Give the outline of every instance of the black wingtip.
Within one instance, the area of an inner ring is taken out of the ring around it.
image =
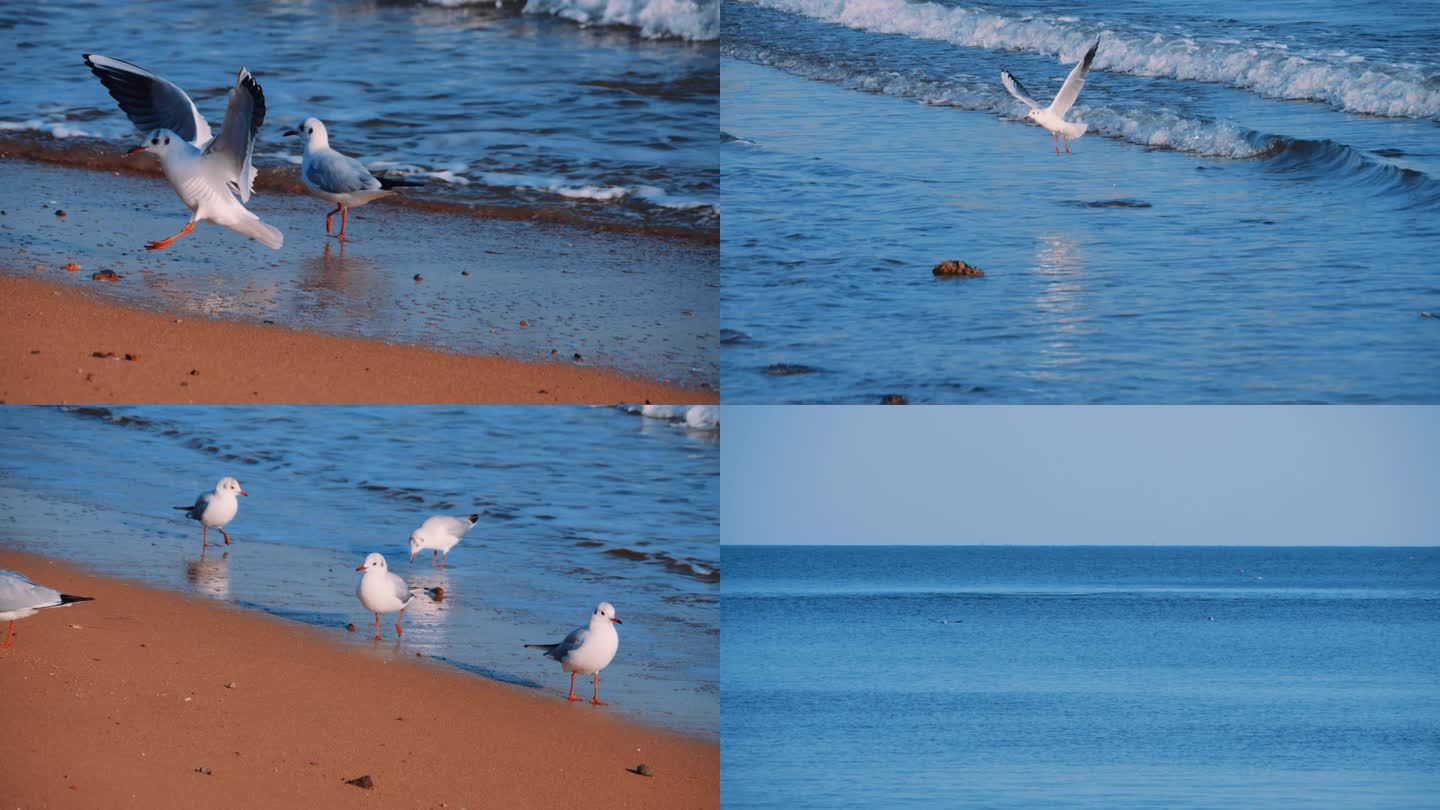
[[[421,187],[425,185],[423,181],[417,181],[402,177],[380,176],[377,178],[381,184],[382,189],[387,190],[395,188],[412,187]]]
[[[479,519],[480,515],[478,514],[471,514],[469,517],[470,522],[477,523]]]
[[[81,596],[66,594],[60,594],[61,604],[67,604],[86,601],[93,601],[94,597]]]

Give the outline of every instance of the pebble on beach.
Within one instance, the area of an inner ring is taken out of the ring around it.
[[[122,278],[119,274],[112,270],[101,270],[92,274],[92,281],[117,282]]]
[[[373,789],[374,785],[370,775],[366,774],[354,779],[345,780],[347,784],[353,785],[365,789]]]

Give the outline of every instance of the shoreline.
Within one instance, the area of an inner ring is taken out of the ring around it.
[[[0,682],[11,727],[30,730],[26,735],[0,735],[0,797],[19,806],[76,807],[242,807],[290,805],[349,807],[369,794],[388,807],[550,807],[571,804],[579,795],[600,806],[657,807],[713,807],[719,804],[719,746],[674,732],[639,726],[585,703],[570,704],[555,688],[540,692],[485,680],[419,659],[386,643],[367,650],[344,644],[329,631],[91,573],[71,564],[0,547],[0,568],[14,568],[43,584],[96,599],[77,606],[43,611],[17,623],[15,647],[0,653]],[[345,783],[365,774],[374,781],[370,790]],[[642,762],[655,773],[648,778],[632,772]]]
[[[678,242],[714,246],[720,244],[720,229],[696,230],[664,225],[627,224],[588,217],[563,208],[490,205],[398,194],[376,202],[376,206],[391,206],[463,217],[520,222],[536,222],[577,228],[594,232],[657,237]],[[156,179],[164,177],[158,161],[130,159],[116,145],[101,139],[87,137],[61,138],[41,132],[22,135],[0,132],[0,160],[18,160],[84,170]],[[300,180],[298,167],[258,166],[254,186],[257,193],[282,194],[305,197],[309,194]]]
[[[641,379],[617,371],[555,362],[530,362],[495,356],[465,355],[365,338],[342,337],[272,325],[161,313],[98,299],[93,293],[78,286],[0,272],[0,402],[48,404],[97,402],[158,403],[482,403],[547,403],[608,404],[649,402],[710,404],[718,401],[717,395]]]

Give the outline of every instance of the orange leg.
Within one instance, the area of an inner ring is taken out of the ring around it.
[[[380,629],[380,614],[375,612],[375,635],[374,640],[382,640]]]
[[[224,539],[224,543],[228,545],[231,541],[228,535],[222,527],[216,527],[221,533]]]
[[[439,554],[439,550],[434,550],[432,553],[432,568],[436,567],[438,562]]]
[[[400,636],[403,636],[403,630],[401,624],[403,620],[404,608],[402,608],[397,617],[397,621],[395,627],[397,634],[397,641]]]
[[[570,691],[568,697],[571,702],[583,700],[575,694],[574,685],[576,673],[572,672],[571,678]]]
[[[593,687],[594,691],[591,703],[598,706],[609,705],[598,698],[598,672],[596,672],[593,677],[594,677]]]
[[[1059,141],[1059,137],[1057,133],[1052,133],[1052,141],[1054,144],[1055,152],[1058,156],[1060,154]]]
[[[202,547],[208,547],[208,526],[202,523]]]
[[[14,622],[13,620],[8,623],[6,636],[3,644],[0,644],[0,648],[8,648],[12,646],[13,640],[13,634]]]
[[[332,224],[333,216],[337,213],[341,213],[343,206],[337,204],[337,208],[327,214],[326,221],[326,231],[327,235],[330,235],[332,231]]]
[[[1068,137],[1063,137],[1062,139],[1064,142],[1064,150],[1066,154],[1070,154],[1070,150],[1068,144]]]
[[[342,243],[345,239],[346,230],[348,219],[348,208],[341,204],[340,208],[342,219],[342,226],[337,237]]]
[[[440,567],[443,568],[445,567],[445,563],[448,556],[448,551],[446,552],[442,552],[440,559]]]
[[[185,235],[190,233],[195,228],[195,221],[191,220],[179,233],[164,239],[147,243],[146,249],[151,251],[160,250],[167,248],[177,240]]]

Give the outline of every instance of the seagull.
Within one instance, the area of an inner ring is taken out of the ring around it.
[[[412,532],[410,539],[410,558],[411,562],[421,550],[428,548],[433,550],[432,568],[436,563],[438,557],[440,567],[444,567],[445,559],[449,552],[479,520],[479,514],[473,514],[466,517],[458,517],[438,515],[426,519],[419,528]]]
[[[223,527],[233,520],[238,511],[237,495],[249,496],[234,477],[224,477],[218,481],[213,492],[200,494],[192,506],[178,506],[173,509],[186,511],[186,517],[200,522],[202,526],[202,547],[208,547],[208,528],[215,527],[220,531],[227,546],[231,541]]]
[[[20,573],[8,570],[0,570],[0,621],[9,621],[4,642],[0,644],[0,649],[12,646],[14,624],[16,620],[30,616],[42,609],[53,607],[62,607],[76,602],[93,601],[92,597],[69,595],[35,583]]]
[[[364,572],[356,592],[360,601],[365,608],[375,614],[376,641],[381,640],[380,613],[400,611],[395,626],[397,637],[404,635],[401,623],[405,609],[414,597],[402,577],[388,571],[388,566],[384,556],[378,553],[371,553],[355,570]]]
[[[1069,153],[1068,139],[1081,137],[1089,127],[1085,123],[1066,122],[1065,115],[1073,106],[1082,88],[1100,43],[1098,38],[1081,61],[1074,67],[1047,109],[1034,100],[1015,77],[1007,71],[1002,69],[1001,76],[1002,82],[1009,93],[1029,107],[1026,118],[1032,119],[1051,132],[1055,145],[1056,154],[1060,155],[1060,138],[1066,139],[1064,152]]]
[[[560,642],[555,644],[526,644],[527,648],[544,649],[545,655],[561,662],[563,671],[571,672],[570,692],[567,698],[571,701],[584,700],[574,693],[574,683],[576,675],[594,675],[594,692],[591,703],[598,706],[607,704],[598,698],[598,674],[612,661],[618,650],[619,641],[618,634],[613,625],[622,623],[611,604],[604,601],[595,607],[588,626],[575,629]]]
[[[209,221],[235,231],[277,250],[283,246],[283,234],[244,207],[253,192],[255,173],[251,157],[255,137],[264,119],[266,109],[262,88],[243,66],[230,95],[220,135],[212,137],[212,130],[183,89],[134,65],[97,54],[85,54],[83,59],[146,139],[126,154],[156,153],[169,183],[192,213],[191,220],[177,235],[147,243],[147,250],[163,250],[191,231],[199,221]]]
[[[389,177],[377,178],[359,161],[329,147],[327,128],[319,119],[311,117],[304,120],[299,128],[285,131],[284,136],[304,135],[306,139],[300,177],[312,195],[337,205],[326,217],[327,236],[331,234],[333,216],[340,212],[343,224],[336,238],[344,242],[349,209],[395,193],[394,189],[400,187],[417,187],[423,183]]]

